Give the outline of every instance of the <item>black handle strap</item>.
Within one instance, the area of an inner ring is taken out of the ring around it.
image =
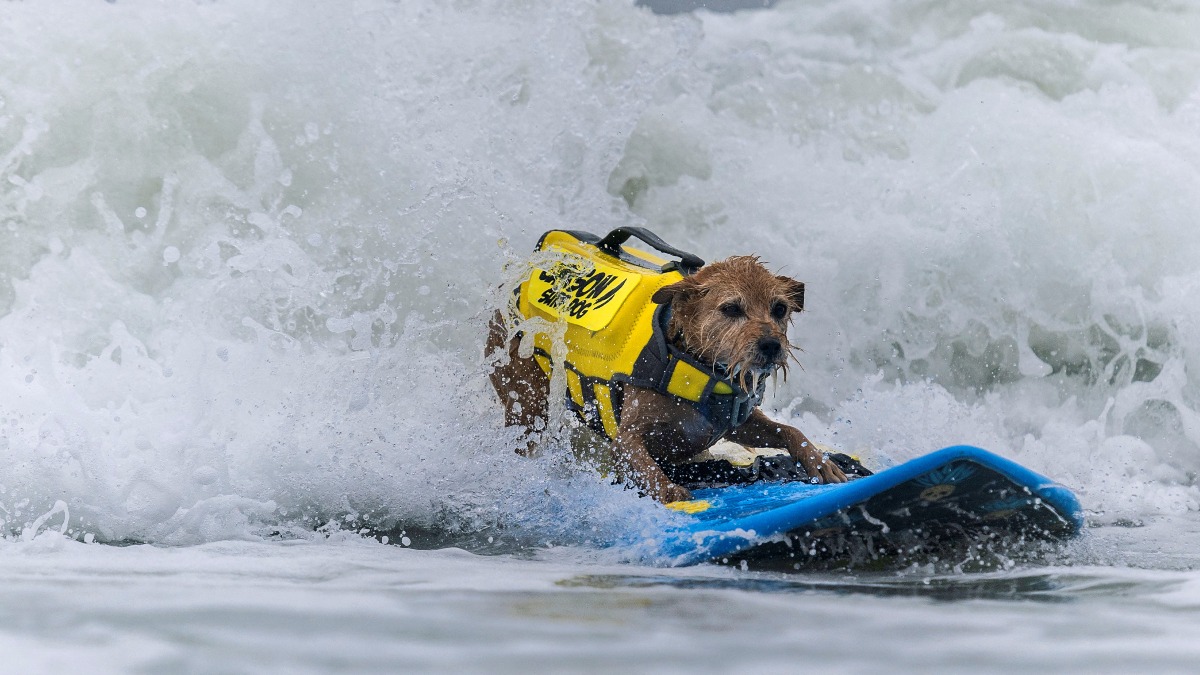
[[[694,272],[705,264],[704,260],[693,254],[683,251],[672,246],[650,231],[642,227],[631,226],[615,228],[596,244],[599,249],[611,255],[619,257],[621,253],[621,245],[631,237],[635,237],[662,253],[679,258],[679,266],[686,275]]]

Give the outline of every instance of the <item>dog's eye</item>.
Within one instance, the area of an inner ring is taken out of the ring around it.
[[[744,316],[743,308],[738,303],[730,303],[721,306],[720,310],[725,317],[732,318],[740,318]]]
[[[775,302],[771,309],[771,315],[776,319],[783,319],[788,314],[788,308],[786,304],[782,302]]]

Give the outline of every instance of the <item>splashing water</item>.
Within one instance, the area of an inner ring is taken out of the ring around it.
[[[867,462],[885,466],[952,443],[977,443],[1076,487],[1097,524],[1186,516],[1200,508],[1200,304],[1200,237],[1192,223],[1200,201],[1200,59],[1197,12],[1030,4],[863,2],[783,3],[765,12],[660,16],[622,2],[361,3],[354,5],[114,4],[58,11],[11,4],[0,27],[0,370],[0,517],[8,537],[51,526],[77,538],[181,544],[337,529],[455,534],[518,530],[526,542],[604,543],[615,530],[664,517],[628,493],[569,467],[563,452],[533,462],[519,458],[483,375],[483,323],[503,300],[500,286],[544,230],[641,224],[707,259],[753,253],[808,284],[808,307],[793,329],[804,369],[777,386],[766,407],[816,439],[863,453]]]

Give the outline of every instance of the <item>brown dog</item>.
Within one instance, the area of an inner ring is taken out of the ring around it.
[[[754,257],[742,256],[711,264],[673,284],[661,288],[651,297],[654,303],[671,305],[666,334],[670,342],[714,371],[725,373],[745,390],[761,392],[762,380],[782,369],[785,374],[792,349],[786,334],[791,315],[803,308],[804,284],[770,272]],[[689,490],[670,481],[658,463],[676,463],[690,459],[716,442],[713,424],[690,403],[650,388],[624,384],[618,431],[613,442],[613,456],[622,478],[633,482],[643,492],[664,503],[692,498]],[[490,325],[486,351],[490,356],[507,347],[507,358],[489,376],[506,410],[506,425],[538,430],[547,424],[549,377],[533,359],[518,355],[520,336],[510,338],[502,313],[497,312]],[[743,423],[725,432],[723,438],[745,446],[782,448],[812,476],[827,482],[846,482],[846,475],[809,442],[799,429],[770,420],[756,406]]]

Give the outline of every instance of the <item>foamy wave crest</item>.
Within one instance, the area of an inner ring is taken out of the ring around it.
[[[306,536],[313,531],[425,532],[445,543],[514,537],[527,545],[604,542],[661,517],[643,501],[570,464],[563,448],[535,462],[517,458],[483,374],[483,322],[503,300],[498,289],[543,230],[643,224],[707,259],[752,252],[808,283],[809,307],[795,329],[804,368],[778,387],[769,406],[810,433],[888,464],[951,443],[979,443],[1078,487],[1099,521],[1179,513],[1198,508],[1200,327],[1200,235],[1196,234],[1200,59],[1187,39],[1200,17],[1109,9],[1082,23],[1073,9],[987,9],[923,3],[782,4],[765,12],[658,16],[625,2],[379,3],[344,8],[315,3],[280,6],[173,2],[60,9],[9,6],[0,36],[0,328],[0,518],[9,537],[50,529],[111,541],[193,542],[235,537]]]
[[[620,38],[649,28],[669,36],[672,30],[644,12],[610,5],[566,10],[501,2],[469,10],[365,2],[351,11],[318,5],[255,8],[181,2],[152,6],[95,6],[67,14],[16,6],[7,13],[0,59],[8,76],[0,93],[0,377],[2,381],[0,515],[10,536],[45,526],[57,501],[70,505],[70,533],[110,541],[192,542],[231,537],[298,536],[315,528],[453,534],[534,524],[530,542],[589,540],[646,507],[596,477],[564,470],[553,457],[534,464],[518,458],[482,376],[482,319],[491,311],[504,264],[515,255],[504,238],[527,239],[536,230],[610,201],[596,175],[640,97],[595,93],[655,76],[677,51],[668,43],[634,59]],[[621,67],[592,63],[589,48],[612,50]],[[567,499],[591,507],[570,518]],[[472,58],[459,58],[466,42],[477,50]]]

